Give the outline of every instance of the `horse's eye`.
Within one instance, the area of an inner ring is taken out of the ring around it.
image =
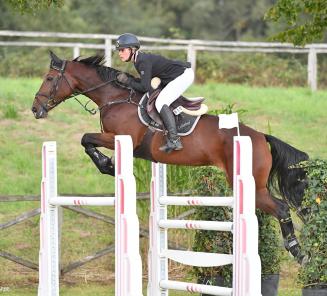
[[[52,81],[53,79],[53,77],[49,76],[45,79],[47,79],[47,81]]]

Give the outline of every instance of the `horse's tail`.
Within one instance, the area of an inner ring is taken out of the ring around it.
[[[309,158],[307,154],[274,137],[270,135],[265,135],[266,141],[270,144],[272,157],[272,166],[268,181],[269,189],[274,188],[279,190],[283,197],[289,205],[297,210],[298,214],[301,214],[300,210],[305,188],[307,187],[306,172],[301,168],[290,168],[290,166],[295,165],[302,161],[308,160]]]

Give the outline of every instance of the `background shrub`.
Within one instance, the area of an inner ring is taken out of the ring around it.
[[[306,191],[302,206],[310,209],[310,213],[307,218],[301,231],[301,238],[303,253],[309,257],[308,263],[301,267],[299,275],[299,280],[304,288],[316,287],[327,288],[327,206],[327,160],[312,160],[303,164],[304,167],[308,174],[309,185]]]
[[[196,78],[198,83],[204,83],[208,81],[223,83],[240,83],[258,86],[280,86],[284,87],[295,86],[306,86],[307,74],[307,56],[303,54],[293,54],[279,53],[280,54],[251,53],[208,52],[198,51],[197,56]],[[0,50],[0,76],[11,77],[41,77],[47,72],[49,65],[49,57],[48,52],[50,48],[14,48],[2,47]],[[112,66],[121,70],[136,74],[134,67],[129,63],[124,63],[119,60],[117,54],[113,52],[112,57]],[[174,59],[187,60],[186,51],[159,51],[158,53],[170,58]],[[68,48],[52,48],[58,56],[68,60],[72,59],[72,49]],[[318,63],[319,69],[318,73],[324,73],[327,69],[327,59],[323,55],[319,55]],[[85,57],[96,54],[103,54],[103,51],[99,51],[86,49],[81,49],[81,56]],[[323,88],[327,83],[325,75],[319,75],[319,87]]]

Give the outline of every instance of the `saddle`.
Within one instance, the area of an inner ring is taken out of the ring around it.
[[[184,96],[180,96],[179,98],[172,103],[169,107],[173,112],[175,116],[177,131],[180,136],[185,136],[191,133],[194,129],[200,117],[208,111],[208,107],[202,103],[205,99],[203,97],[193,98],[185,98]],[[146,125],[150,127],[154,128],[158,130],[164,130],[163,123],[157,110],[155,106],[155,102],[162,89],[159,86],[161,82],[159,78],[152,78],[151,85],[154,90],[151,95],[145,94],[141,100],[138,114],[141,121]]]

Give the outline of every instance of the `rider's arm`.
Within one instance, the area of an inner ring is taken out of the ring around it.
[[[150,61],[141,61],[136,67],[140,75],[140,80],[136,79],[135,81],[134,79],[130,81],[129,85],[136,90],[140,91],[141,92],[146,92],[151,91],[151,87],[152,69],[152,65]]]

